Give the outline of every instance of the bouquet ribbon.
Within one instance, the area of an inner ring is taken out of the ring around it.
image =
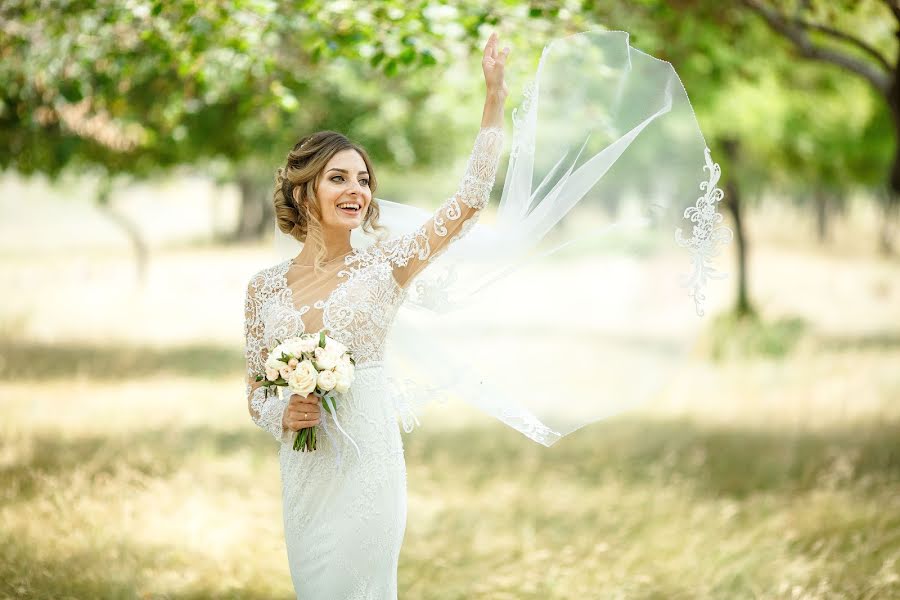
[[[359,458],[361,458],[361,452],[357,444],[352,438],[341,426],[337,417],[337,411],[333,399],[328,394],[321,397],[322,401],[326,404],[337,428],[350,442],[356,449]],[[326,435],[330,437],[330,433],[327,424],[327,420],[323,419],[321,422],[325,431]],[[342,450],[339,445],[336,445],[338,452],[338,464],[340,467],[342,455]]]

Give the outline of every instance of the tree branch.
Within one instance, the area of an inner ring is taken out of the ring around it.
[[[812,23],[798,19],[794,19],[793,24],[803,29],[807,29],[820,32],[841,40],[846,41],[858,47],[878,61],[886,70],[891,71],[891,66],[887,59],[879,50],[856,37],[828,26]]]
[[[897,0],[882,0],[885,5],[891,10],[896,20],[900,23],[900,2]]]
[[[764,18],[771,28],[790,40],[797,48],[802,56],[812,59],[832,63],[859,75],[865,79],[883,95],[888,94],[890,84],[888,72],[846,53],[823,47],[812,42],[804,30],[796,20],[790,19],[778,11],[771,8],[759,0],[740,0],[743,4]],[[864,42],[856,40],[858,46]]]

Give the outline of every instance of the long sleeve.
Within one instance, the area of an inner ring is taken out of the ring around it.
[[[394,279],[404,288],[415,276],[454,241],[462,237],[476,222],[481,210],[486,206],[496,177],[503,144],[504,131],[501,126],[481,127],[476,139],[464,175],[456,193],[441,204],[430,219],[416,230],[385,242],[383,249],[392,262]]]
[[[285,443],[291,443],[294,432],[282,426],[282,415],[289,401],[278,395],[265,396],[266,389],[255,381],[256,375],[263,373],[268,351],[263,342],[263,324],[260,318],[260,311],[262,304],[261,291],[265,278],[260,274],[256,274],[248,284],[245,305],[245,355],[247,375],[246,384],[246,394],[249,412],[254,423],[271,434],[275,439]]]

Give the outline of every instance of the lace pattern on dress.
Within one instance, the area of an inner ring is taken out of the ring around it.
[[[407,296],[407,288],[398,281],[408,282],[454,241],[464,235],[471,228],[481,209],[487,204],[497,171],[503,139],[503,127],[489,127],[480,129],[457,193],[439,206],[429,221],[416,230],[362,249],[355,249],[344,258],[344,268],[337,275],[343,279],[326,298],[315,302],[314,307],[322,310],[322,323],[330,335],[353,351],[358,367],[383,358],[386,337],[397,311]],[[282,430],[280,418],[288,401],[279,395],[266,397],[263,390],[253,391],[249,379],[263,371],[268,351],[279,341],[305,332],[303,318],[310,306],[295,308],[286,278],[291,260],[285,260],[254,275],[247,287],[245,318],[246,358],[248,382],[245,390],[254,422],[283,442],[291,440],[293,432]],[[393,397],[397,413],[401,416],[408,432],[415,417],[408,405],[404,405],[402,395]]]
[[[280,398],[266,397],[266,390],[260,386],[254,390],[250,380],[256,375],[263,372],[268,350],[264,342],[264,324],[260,316],[266,300],[272,296],[277,287],[277,282],[266,276],[265,270],[255,274],[248,284],[245,300],[245,319],[244,323],[245,345],[245,359],[247,370],[247,378],[245,390],[251,417],[258,426],[267,431],[276,439],[282,441],[290,437],[291,432],[282,427],[282,415],[287,402]]]
[[[488,202],[496,178],[504,136],[503,127],[482,127],[477,137],[458,191],[435,210],[431,219],[416,230],[373,246],[370,250],[373,254],[363,260],[385,260],[398,267],[408,267],[411,260],[432,262],[454,241],[458,240],[469,231]],[[449,223],[458,221],[464,219],[454,234],[445,241],[439,241],[429,234],[429,229],[439,238],[446,238],[450,232]],[[461,204],[470,209],[464,211]]]

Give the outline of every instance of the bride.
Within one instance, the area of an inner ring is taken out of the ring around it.
[[[352,229],[379,230],[379,206],[374,197],[376,178],[367,152],[337,132],[321,131],[301,139],[288,154],[286,165],[277,170],[274,197],[278,228],[304,245],[295,257],[258,271],[248,283],[245,307],[247,399],[252,420],[281,442],[279,458],[282,484],[283,520],[290,573],[298,598],[361,599],[397,598],[397,566],[406,523],[406,467],[394,400],[388,391],[382,361],[386,336],[411,280],[451,243],[466,234],[487,202],[495,180],[504,137],[503,118],[507,90],[503,72],[510,48],[498,51],[498,35],[493,32],[484,47],[482,65],[487,90],[481,125],[458,191],[444,202],[419,228],[361,249],[351,246]],[[353,352],[356,361],[355,378],[348,392],[338,395],[338,424],[313,395],[267,396],[255,379],[263,371],[268,351],[278,340],[324,329]],[[318,425],[325,431],[314,452],[296,452],[291,445],[297,430]],[[337,424],[346,435],[333,435]]]

